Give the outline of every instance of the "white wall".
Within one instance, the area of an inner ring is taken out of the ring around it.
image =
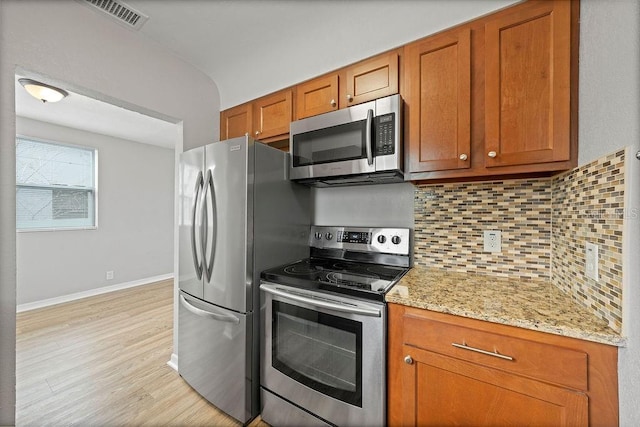
[[[17,232],[17,305],[24,304],[86,291],[97,288],[135,281],[173,273],[174,188],[174,150],[129,141],[18,117],[15,128],[19,135],[57,142],[96,148],[98,153],[98,228],[94,230],[77,230],[46,232]],[[113,280],[106,281],[105,274],[107,270],[115,271]]]
[[[0,425],[12,425],[15,418],[15,320],[16,298],[15,177],[15,134],[14,78],[17,68],[24,75],[40,78],[64,88],[140,112],[175,122],[182,122],[185,149],[216,141],[219,134],[219,95],[215,83],[202,73],[138,34],[102,17],[75,1],[0,0],[0,361]]]
[[[579,97],[579,163],[582,165],[624,147],[628,147],[625,175],[627,179],[625,227],[623,239],[623,334],[628,337],[628,346],[619,350],[619,376],[620,426],[640,426],[640,265],[637,260],[640,249],[640,162],[634,158],[640,147],[640,3],[636,0],[581,0],[581,11]]]
[[[368,185],[330,188],[314,188],[312,192],[313,212],[312,224],[319,225],[354,226],[375,227],[399,227],[414,228],[414,186],[410,183],[397,183],[393,184]]]

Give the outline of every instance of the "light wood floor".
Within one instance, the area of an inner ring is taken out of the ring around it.
[[[240,424],[211,405],[186,384],[177,373],[166,364],[172,353],[173,281],[163,281],[32,311],[18,313],[17,318],[17,393],[16,426],[55,426],[72,425],[121,426],[145,425],[236,426]],[[251,423],[252,427],[269,427],[258,419]]]

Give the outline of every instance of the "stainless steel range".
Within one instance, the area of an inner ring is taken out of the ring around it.
[[[352,426],[384,426],[386,419],[386,315],[385,294],[411,267],[411,234],[408,228],[321,227],[313,226],[310,235],[310,258],[264,271],[261,275],[261,391],[263,420],[275,426],[325,425]]]

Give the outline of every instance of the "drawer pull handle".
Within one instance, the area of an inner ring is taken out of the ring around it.
[[[464,343],[463,344],[453,343],[452,342],[452,346],[462,349],[476,352],[487,355],[492,356],[511,361],[515,360],[514,359],[513,357],[508,356],[497,353],[497,351],[492,352],[472,347],[469,346]]]

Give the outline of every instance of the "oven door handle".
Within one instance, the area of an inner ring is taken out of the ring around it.
[[[280,288],[271,285],[261,284],[260,289],[268,293],[294,301],[304,303],[315,307],[324,308],[346,313],[376,317],[381,317],[381,311],[378,309],[360,307],[355,304],[350,304],[328,298],[320,297],[315,297],[305,296],[298,293],[294,294]]]

